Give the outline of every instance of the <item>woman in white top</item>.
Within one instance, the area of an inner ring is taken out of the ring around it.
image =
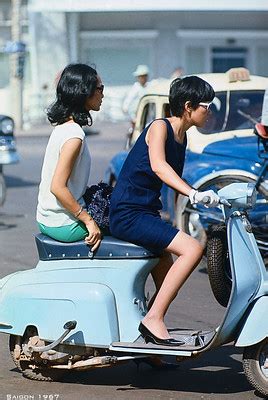
[[[41,181],[39,189],[37,212],[37,221],[41,232],[59,241],[70,242],[84,239],[87,244],[91,245],[93,251],[99,246],[101,239],[101,231],[93,219],[84,208],[86,203],[83,198],[88,182],[90,170],[90,156],[82,126],[92,124],[90,110],[99,111],[102,102],[104,86],[95,69],[85,64],[70,64],[62,72],[57,85],[55,102],[49,109],[47,114],[49,120],[55,127],[50,136],[46,150],[42,170]]]

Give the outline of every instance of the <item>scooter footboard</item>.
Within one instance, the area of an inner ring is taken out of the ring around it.
[[[234,346],[241,347],[245,347],[253,345],[260,342],[266,337],[268,337],[268,320],[267,316],[268,304],[268,296],[264,296],[258,299],[257,299],[253,306],[249,309],[247,317],[243,325]]]
[[[77,321],[77,326],[67,338],[64,342],[80,345],[93,345],[108,346],[114,341],[120,340],[119,333],[117,313],[115,299],[113,291],[105,285],[94,283],[69,283],[59,284],[48,283],[36,285],[24,285],[18,286],[2,294],[0,314],[0,332],[17,335],[23,335],[27,326],[31,325],[36,327],[40,338],[50,341],[52,341],[59,337],[63,332],[63,325],[68,321],[73,320]]]

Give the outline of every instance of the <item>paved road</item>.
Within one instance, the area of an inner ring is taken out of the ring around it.
[[[33,399],[62,400],[85,399],[112,400],[168,399],[189,400],[202,399],[206,400],[225,399],[248,400],[257,398],[247,382],[242,372],[241,351],[229,345],[205,354],[200,358],[181,363],[177,371],[162,372],[156,371],[143,364],[138,371],[133,362],[112,368],[75,373],[67,377],[63,383],[47,383],[30,381],[22,377],[11,360],[8,349],[8,336],[0,335],[1,354],[0,373],[0,399],[24,400]],[[37,231],[35,221],[35,210],[37,193],[41,164],[47,137],[19,137],[18,148],[22,158],[20,164],[6,167],[8,190],[7,201],[0,211],[0,231],[1,257],[0,278],[12,272],[33,267],[38,262],[32,233]],[[170,308],[167,318],[168,326],[212,329],[219,325],[223,317],[224,309],[217,305],[212,296],[203,264],[201,264],[184,287]],[[91,181],[96,182],[101,179],[108,161],[114,153],[122,147],[126,128],[125,124],[102,124],[100,135],[88,138],[92,156],[92,170]],[[148,290],[152,290],[152,284],[149,279]]]

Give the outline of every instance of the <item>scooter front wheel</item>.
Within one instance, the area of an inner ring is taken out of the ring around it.
[[[230,263],[228,255],[227,236],[226,227],[223,223],[212,227],[208,236],[209,238],[207,244],[207,267],[208,275],[212,291],[218,303],[224,307],[227,307],[231,293],[232,285],[232,279],[231,272]]]
[[[263,341],[252,346],[246,347],[243,354],[243,366],[245,374],[249,382],[257,391],[260,394],[266,398],[268,395],[268,338],[263,340]]]

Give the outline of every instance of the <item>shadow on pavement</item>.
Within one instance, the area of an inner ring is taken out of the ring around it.
[[[5,175],[6,186],[9,188],[16,187],[27,187],[38,186],[40,182],[36,182],[22,179],[17,177]]]
[[[15,224],[6,224],[2,222],[0,222],[0,231],[4,231],[10,229],[15,228],[18,226]]]
[[[184,391],[185,393],[224,394],[232,394],[253,391],[242,372],[242,364],[240,360],[241,350],[228,345],[209,352],[204,356],[194,360],[193,359],[180,363],[179,368],[175,370],[161,371],[153,369],[145,364],[141,364],[139,370],[133,362],[131,362],[112,368],[101,368],[83,372],[72,372],[65,376],[63,382],[66,384],[79,384],[91,386],[101,385],[117,387],[116,391],[128,391],[149,389],[167,391],[178,391],[182,396]]]

